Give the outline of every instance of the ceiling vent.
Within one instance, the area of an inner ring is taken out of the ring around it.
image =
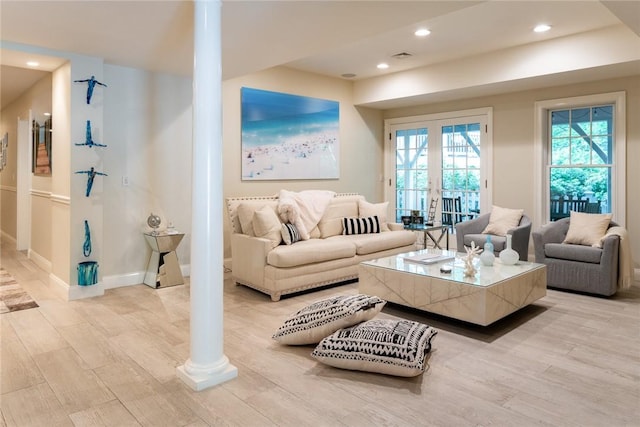
[[[410,53],[404,52],[399,53],[391,56],[394,58],[397,59],[403,59],[408,58],[412,56]]]

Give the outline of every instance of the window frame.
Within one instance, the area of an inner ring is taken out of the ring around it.
[[[554,99],[535,102],[534,111],[534,213],[533,224],[535,229],[549,222],[550,184],[547,172],[549,159],[549,110],[569,109],[606,104],[612,104],[614,109],[614,145],[612,154],[612,193],[611,208],[614,221],[624,227],[626,223],[626,95],[625,91]]]

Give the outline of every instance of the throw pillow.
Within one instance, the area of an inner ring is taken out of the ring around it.
[[[273,336],[274,339],[282,344],[297,345],[316,344],[323,338],[341,328],[347,327],[371,319],[382,310],[387,302],[375,296],[358,294],[356,295],[336,296],[315,302],[303,308],[289,317]]]
[[[275,211],[269,206],[265,206],[254,212],[252,223],[253,223],[253,229],[256,237],[265,238],[271,240],[272,244],[272,248],[274,248],[280,244],[282,240],[281,233],[281,223]]]
[[[387,215],[389,202],[385,202],[374,204],[368,202],[364,200],[358,200],[359,217],[365,217],[378,216],[380,223],[381,231],[390,231],[390,230],[387,224]]]
[[[325,364],[344,369],[365,371],[405,377],[412,377],[422,374],[426,367],[426,354],[431,350],[431,341],[438,332],[429,326],[416,322],[407,320],[373,319],[348,328],[341,329],[321,341],[312,353],[312,357]]]
[[[326,209],[318,225],[318,227],[321,233],[321,239],[343,234],[343,227],[342,218],[346,217],[357,216],[358,214],[358,206],[357,201],[337,202],[334,199]]]
[[[600,243],[600,239],[604,236],[609,226],[613,214],[595,214],[570,211],[570,222],[569,229],[563,243],[584,245],[597,247]]]
[[[343,234],[346,235],[361,234],[380,233],[380,224],[379,220],[377,216],[362,218],[343,218]]]
[[[290,245],[301,240],[301,236],[295,225],[288,223],[283,223],[281,229],[281,236],[286,245]]]
[[[506,236],[508,231],[518,226],[525,210],[519,209],[512,209],[493,206],[490,216],[489,223],[482,233],[485,234],[490,234],[500,236]]]

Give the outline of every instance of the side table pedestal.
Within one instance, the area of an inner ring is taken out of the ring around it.
[[[182,275],[178,259],[175,250],[184,237],[184,233],[160,233],[156,234],[150,233],[144,233],[145,238],[152,250],[143,283],[153,288],[161,288],[184,284],[184,279]]]

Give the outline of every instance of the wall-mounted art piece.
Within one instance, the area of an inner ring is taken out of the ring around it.
[[[107,174],[95,171],[94,167],[92,167],[88,170],[82,171],[76,171],[75,174],[87,174],[87,181],[85,195],[87,197],[89,197],[91,192],[95,176],[108,176]]]
[[[97,143],[93,141],[92,134],[91,124],[90,120],[87,120],[86,123],[85,142],[83,143],[75,143],[76,146],[103,147],[107,147],[106,145]]]
[[[42,123],[35,120],[32,121],[32,142],[33,146],[32,155],[32,171],[35,175],[50,176],[52,172],[52,117],[48,115]]]
[[[242,180],[339,179],[339,160],[340,156],[339,133],[339,103],[334,101],[249,88],[241,88],[241,98]]]
[[[5,168],[7,164],[8,150],[8,133],[5,133],[0,142],[0,171],[1,171]]]
[[[93,74],[89,79],[75,80],[73,81],[76,82],[80,83],[87,82],[86,104],[90,104],[92,98],[94,87],[95,89],[96,84],[105,87],[107,87],[107,85],[96,80],[94,75],[93,77]]]

